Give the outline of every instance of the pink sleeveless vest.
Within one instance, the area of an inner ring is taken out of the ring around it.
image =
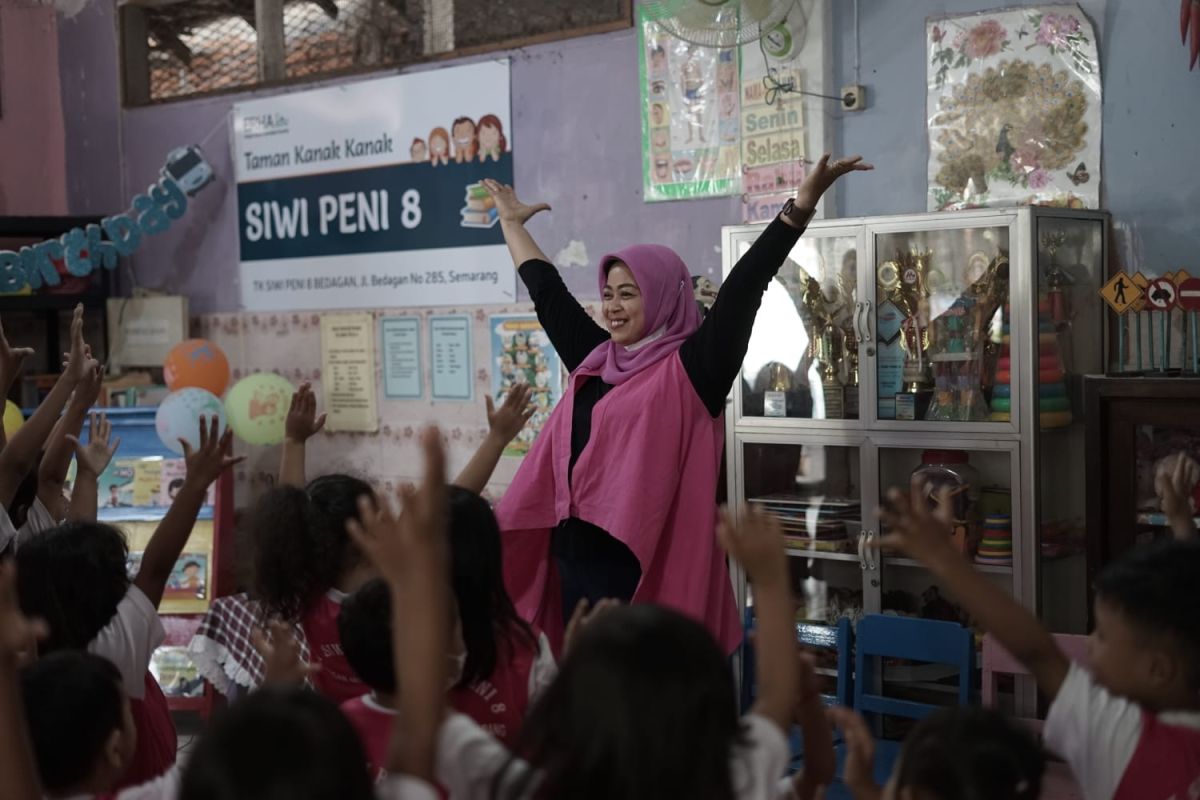
[[[1162,723],[1155,714],[1143,712],[1142,733],[1134,753],[1113,796],[1113,800],[1170,800],[1196,797],[1200,787],[1200,730]]]
[[[503,533],[505,582],[520,614],[546,632],[557,651],[562,634],[560,581],[549,554],[550,532],[562,520],[573,516],[600,527],[629,547],[640,563],[643,575],[632,600],[671,607],[704,622],[727,653],[741,642],[741,629],[724,555],[715,539],[716,493],[723,439],[723,418],[712,419],[696,393],[676,352],[610,390],[593,409],[591,438],[576,463],[572,481],[568,481],[573,400],[580,380],[595,379],[578,371],[571,376],[568,389],[495,510]]]

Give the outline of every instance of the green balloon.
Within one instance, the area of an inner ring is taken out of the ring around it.
[[[234,385],[225,398],[225,407],[227,419],[235,434],[246,443],[254,445],[272,445],[280,442],[284,439],[287,413],[295,390],[292,384],[284,378],[273,373],[262,373],[244,377]]]

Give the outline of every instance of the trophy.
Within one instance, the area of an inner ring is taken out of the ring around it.
[[[838,284],[841,295],[845,300],[845,309],[849,312],[843,317],[841,335],[846,378],[843,390],[843,408],[845,419],[858,419],[860,412],[859,383],[859,356],[858,347],[860,343],[859,334],[855,329],[856,315],[858,308],[856,301],[856,285],[852,275],[844,272],[838,277]]]
[[[900,278],[892,299],[904,316],[901,344],[905,357],[901,379],[904,387],[896,396],[896,419],[907,420],[923,419],[932,395],[932,384],[926,351],[929,344],[929,332],[927,323],[929,291],[927,281],[931,251],[899,253],[895,262]]]
[[[844,349],[845,330],[834,322],[841,308],[839,291],[835,290],[833,298],[827,299],[818,281],[810,276],[802,275],[806,283],[802,298],[809,320],[810,345],[809,356],[815,360],[821,382],[826,419],[839,419],[844,417],[844,401],[838,366],[841,354]]]
[[[787,394],[793,390],[793,375],[791,369],[779,362],[771,362],[764,368],[764,372],[759,378],[763,380],[764,406],[763,415],[769,417],[787,417]]]

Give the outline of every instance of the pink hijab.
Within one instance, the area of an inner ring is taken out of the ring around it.
[[[596,347],[576,370],[581,372],[599,375],[604,382],[613,385],[621,384],[675,352],[700,325],[701,316],[693,294],[690,273],[680,257],[666,246],[638,244],[627,247],[603,257],[599,270],[599,288],[603,294],[609,268],[617,261],[623,262],[633,274],[643,297],[646,335],[634,345],[624,346],[609,340]]]

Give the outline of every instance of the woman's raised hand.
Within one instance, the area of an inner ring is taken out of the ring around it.
[[[872,165],[863,161],[862,156],[853,156],[830,161],[831,155],[826,152],[807,172],[807,176],[798,191],[795,203],[797,207],[807,209],[814,208],[822,195],[829,189],[838,178],[853,171],[866,171],[875,169]]]
[[[514,222],[523,226],[533,216],[542,211],[549,211],[551,207],[545,203],[531,205],[521,202],[516,196],[512,187],[490,179],[486,179],[481,182],[495,202],[498,214],[502,222]]]

